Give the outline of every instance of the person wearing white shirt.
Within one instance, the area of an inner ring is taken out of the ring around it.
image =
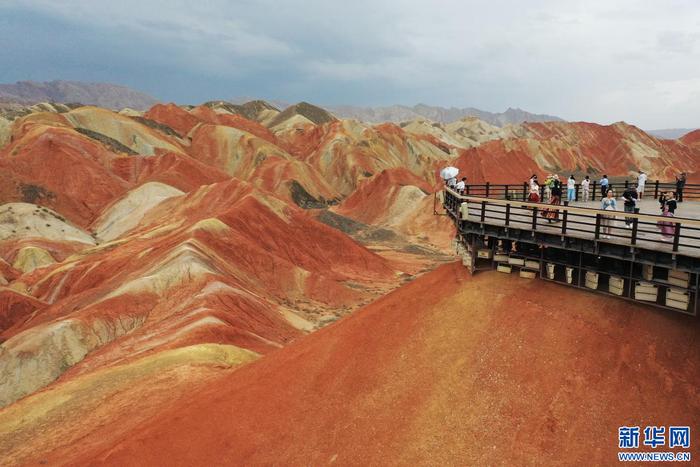
[[[638,200],[641,200],[643,195],[645,184],[647,177],[646,173],[640,170],[639,173],[637,187]]]
[[[590,180],[589,176],[585,176],[585,178],[581,183],[581,185],[583,193],[583,199],[584,203],[589,201],[590,191]]]
[[[575,189],[576,183],[573,174],[568,178],[567,183],[567,198],[569,202],[571,202],[575,201]]]
[[[463,177],[460,181],[456,183],[455,188],[460,194],[463,194],[466,188],[466,177]]]

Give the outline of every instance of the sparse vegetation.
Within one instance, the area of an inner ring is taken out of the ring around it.
[[[353,235],[367,228],[367,225],[344,216],[332,212],[324,209],[317,218],[321,222],[340,231],[350,235]]]
[[[50,200],[55,198],[54,194],[42,186],[30,184],[22,184],[18,187],[22,195],[22,200],[27,203],[36,203],[37,200]],[[37,205],[37,211],[43,207],[41,205]]]
[[[84,135],[90,138],[99,142],[109,150],[115,152],[124,153],[128,155],[138,155],[138,153],[134,151],[120,142],[101,133],[97,132],[85,128],[77,127],[76,126],[75,130]]]
[[[168,136],[172,136],[178,138],[183,138],[180,134],[170,127],[166,125],[144,117],[138,116],[132,116],[130,118],[144,125],[161,132]]]
[[[300,207],[304,209],[320,209],[326,207],[325,203],[309,194],[301,184],[295,180],[292,180],[290,188],[290,193],[293,201]]]

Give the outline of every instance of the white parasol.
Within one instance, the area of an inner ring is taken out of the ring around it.
[[[441,170],[440,174],[441,176],[444,180],[448,180],[452,178],[455,178],[459,172],[459,169],[458,169],[454,167],[450,166]]]

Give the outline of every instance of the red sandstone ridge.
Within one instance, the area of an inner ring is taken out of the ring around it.
[[[699,129],[688,133],[679,139],[685,144],[688,145],[700,145],[700,129]]]
[[[673,140],[659,140],[645,133],[638,128],[621,122],[607,126],[585,123],[562,124],[558,122],[524,124],[541,146],[532,149],[540,153],[542,167],[577,168],[581,171],[586,171],[589,167],[599,173],[634,174],[639,170],[645,170],[652,178],[671,179],[679,169],[693,172],[697,170],[697,154],[685,145]]]
[[[532,173],[541,173],[542,169],[538,162],[533,156],[527,142],[518,140],[514,141],[504,140],[493,140],[485,143],[475,148],[460,151],[460,156],[453,161],[453,165],[460,169],[460,176],[467,176],[468,183],[483,184],[487,182],[499,184],[518,182],[522,183],[523,179],[527,179]]]
[[[195,127],[201,120],[196,116],[172,103],[167,104],[157,104],[147,111],[144,116],[157,122],[168,126],[182,135],[187,135],[191,129]]]
[[[615,301],[580,291],[488,272],[470,279],[460,265],[452,264],[424,276],[340,322],[198,389],[196,397],[189,395],[161,407],[162,413],[121,434],[91,434],[84,428],[80,451],[64,443],[42,444],[42,439],[27,440],[37,448],[21,460],[67,464],[146,465],[245,464],[317,465],[333,462],[343,465],[485,464],[494,460],[518,466],[536,458],[547,464],[611,464],[617,461],[617,427],[631,422],[698,426],[700,419],[697,392],[699,345],[696,339],[698,321]],[[32,399],[25,400],[26,410],[32,409]]]

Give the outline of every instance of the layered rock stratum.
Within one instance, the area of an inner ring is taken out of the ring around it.
[[[0,126],[0,450],[9,464],[44,462],[72,465],[100,460],[124,466],[149,450],[148,463],[217,463],[216,453],[238,463],[426,463],[428,452],[441,452],[440,462],[490,455],[469,450],[468,443],[490,447],[498,427],[519,438],[530,425],[557,447],[577,430],[603,437],[604,428],[576,417],[578,399],[610,425],[622,417],[622,409],[605,415],[603,405],[623,404],[615,377],[632,378],[641,397],[650,392],[649,370],[661,379],[675,401],[665,406],[670,417],[698,401],[688,381],[698,381],[693,322],[626,305],[614,312],[617,302],[551,286],[543,295],[507,278],[468,278],[456,265],[429,272],[450,259],[449,244],[455,230],[444,216],[433,215],[440,168],[456,164],[471,182],[520,183],[532,173],[634,176],[640,169],[664,181],[683,170],[697,180],[700,145],[694,132],[676,141],[657,139],[630,125],[551,122],[496,126],[471,117],[447,124],[418,119],[400,124],[341,119],[308,103],[300,103],[282,111],[260,100],[240,105],[215,100],[198,106],[158,104],[144,112],[129,109],[118,112],[99,107],[38,104],[4,113]],[[556,460],[555,451],[542,443],[525,452],[506,451],[506,459],[524,463],[526,454]],[[200,437],[188,453],[164,445],[191,446],[183,440],[213,419],[219,433]],[[582,300],[571,329],[554,304]],[[675,365],[667,355],[670,341],[681,341],[689,353]],[[653,354],[655,364],[640,369],[629,349]],[[623,330],[646,338],[661,330],[649,348],[641,340],[617,341]],[[603,347],[613,366],[595,367],[593,347]],[[603,398],[597,405],[584,391],[591,383]],[[507,319],[516,302],[523,305],[514,323]],[[385,436],[392,419],[404,428]],[[521,369],[537,355],[532,375]],[[482,435],[475,430],[480,419],[489,429]],[[525,410],[529,403],[539,406],[536,417]],[[631,414],[642,414],[640,406],[627,404]],[[435,437],[447,431],[449,446]],[[370,446],[363,454],[352,446]],[[314,442],[300,446],[303,435]]]

